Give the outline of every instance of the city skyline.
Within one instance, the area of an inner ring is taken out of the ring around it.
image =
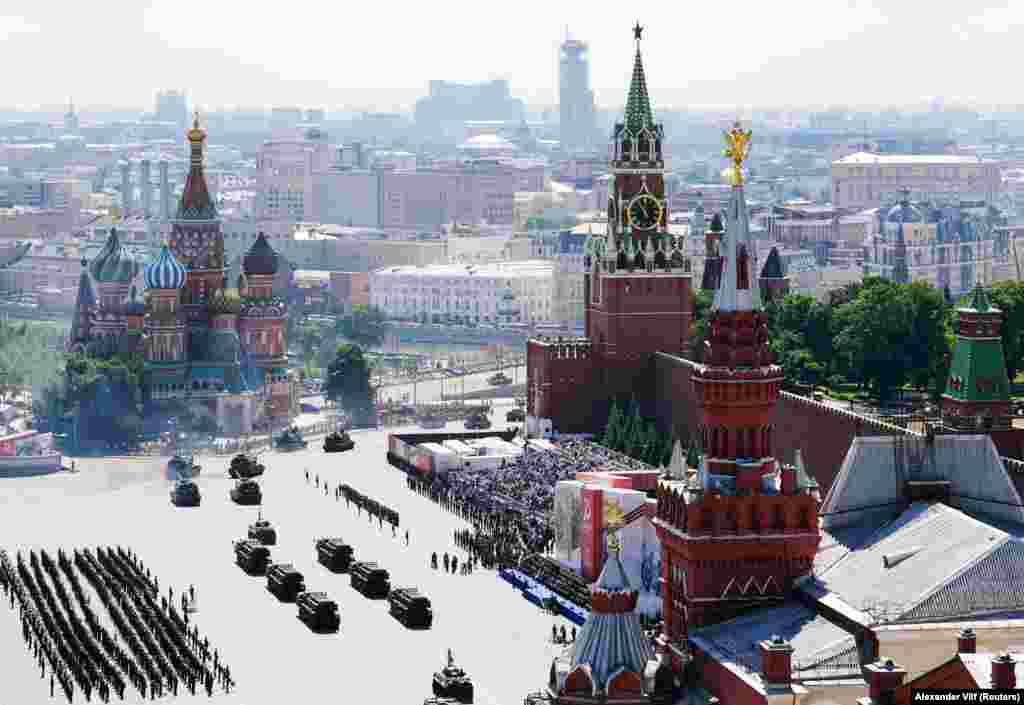
[[[590,44],[592,83],[599,109],[616,109],[623,104],[622,84],[631,61],[633,20],[647,27],[643,43],[652,98],[661,109],[702,108],[807,107],[831,104],[875,106],[920,104],[934,98],[981,107],[1019,103],[994,71],[1024,32],[1024,9],[1004,2],[985,2],[966,7],[929,7],[926,14],[906,3],[831,0],[792,3],[786,13],[758,4],[671,7],[598,18],[583,2],[566,2],[552,8],[532,1],[501,17],[501,33],[493,32],[494,18],[484,16],[476,4],[450,2],[442,14],[433,6],[402,6],[403,23],[390,26],[374,6],[346,7],[344,11],[310,5],[307,12],[251,16],[237,3],[153,0],[144,4],[113,0],[80,7],[46,0],[0,17],[0,32],[8,65],[31,56],[64,56],[66,60],[34,62],[32,72],[13,72],[7,80],[7,106],[54,106],[77,94],[82,104],[150,108],[158,88],[181,87],[198,106],[214,109],[223,106],[317,105],[405,111],[426,94],[430,79],[478,81],[504,77],[510,81],[513,94],[533,106],[557,104],[557,47],[567,31]]]

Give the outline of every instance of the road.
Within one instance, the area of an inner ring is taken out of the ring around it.
[[[392,400],[401,401],[403,394],[408,393],[410,402],[426,403],[440,401],[442,397],[442,390],[448,398],[455,398],[464,392],[468,393],[493,388],[487,381],[495,372],[489,371],[451,378],[423,380],[414,384],[410,382],[386,386],[381,389],[380,396],[382,401]],[[515,368],[505,368],[505,374],[519,384],[524,383],[526,376],[526,365]],[[322,395],[303,396],[303,400],[315,403],[323,403]]]
[[[475,681],[477,704],[514,705],[544,684],[556,649],[549,641],[552,624],[572,626],[539,610],[491,571],[479,570],[471,576],[449,575],[429,569],[430,552],[465,555],[455,548],[451,532],[467,524],[406,487],[404,475],[385,463],[386,431],[353,431],[356,449],[346,454],[323,454],[315,440],[309,449],[291,454],[263,453],[267,471],[259,480],[264,492],[263,514],[278,529],[278,545],[271,549],[273,560],[292,562],[305,577],[308,589],[325,591],[339,603],[342,625],[338,634],[314,635],[296,617],[296,606],[278,602],[266,592],[264,579],[247,576],[234,565],[231,544],[257,516],[257,508],[235,506],[227,497],[233,482],[226,476],[227,458],[200,458],[202,506],[176,509],[168,502],[169,483],[160,476],[165,459],[77,459],[78,472],[31,478],[0,479],[0,534],[9,553],[43,547],[49,550],[118,545],[134,550],[163,586],[173,586],[175,594],[194,583],[199,607],[194,622],[230,668],[238,689],[217,696],[217,702],[244,704],[282,702],[321,704],[337,702],[421,703],[430,693],[430,675],[442,665],[448,647]],[[324,535],[342,536],[353,545],[358,559],[378,561],[391,572],[392,586],[417,585],[433,602],[436,623],[429,631],[408,631],[388,614],[387,602],[367,600],[350,588],[348,576],[330,574],[315,561],[313,540]],[[0,600],[0,662],[4,663],[3,701],[27,705],[52,702],[20,634],[17,612]],[[385,523],[383,530],[305,480],[305,470],[334,486],[344,482],[400,512],[401,530],[396,540]],[[194,702],[194,697],[164,697],[162,702]],[[406,548],[402,535],[409,527],[411,544]]]

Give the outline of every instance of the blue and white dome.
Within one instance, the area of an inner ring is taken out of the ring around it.
[[[186,273],[184,268],[176,259],[168,246],[164,243],[156,260],[147,266],[145,272],[145,282],[147,289],[180,289],[184,285]]]

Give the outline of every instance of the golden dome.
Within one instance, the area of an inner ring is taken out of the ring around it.
[[[199,123],[198,110],[194,116],[193,128],[186,133],[189,141],[194,143],[197,142],[202,142],[206,137],[206,132],[200,127]]]

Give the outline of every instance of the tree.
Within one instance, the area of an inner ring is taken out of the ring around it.
[[[948,335],[950,327],[950,307],[945,301],[942,293],[925,282],[914,282],[901,287],[911,319],[911,328],[903,343],[908,360],[908,376],[912,385],[920,390],[930,388],[940,394],[945,382],[946,359],[951,350]]]
[[[1002,318],[1001,335],[1008,376],[1012,383],[1020,369],[1020,362],[1024,354],[1024,282],[1012,281],[997,282],[989,292],[991,303],[1002,311]]]
[[[370,368],[361,348],[356,345],[344,344],[337,347],[335,358],[328,367],[325,389],[326,397],[335,402],[349,414],[358,423],[368,423],[373,416],[375,391],[370,382]]]
[[[713,301],[713,291],[698,290],[693,297],[693,315],[690,332],[691,353],[695,361],[699,362],[703,360],[703,349],[709,333],[709,318]]]
[[[889,399],[893,390],[903,385],[910,371],[911,363],[906,347],[907,332],[913,328],[912,313],[909,297],[903,295],[899,284],[875,277],[866,278],[855,300],[841,306],[836,315],[836,349],[842,352],[839,357],[847,370],[858,370],[863,382],[873,389],[881,401]]]
[[[363,348],[376,347],[383,343],[386,328],[384,315],[380,308],[357,304],[352,306],[351,314],[337,318],[337,334]]]
[[[617,403],[613,401],[611,406],[607,423],[601,440],[603,445],[613,449],[617,448],[621,436],[622,424],[622,414]]]

